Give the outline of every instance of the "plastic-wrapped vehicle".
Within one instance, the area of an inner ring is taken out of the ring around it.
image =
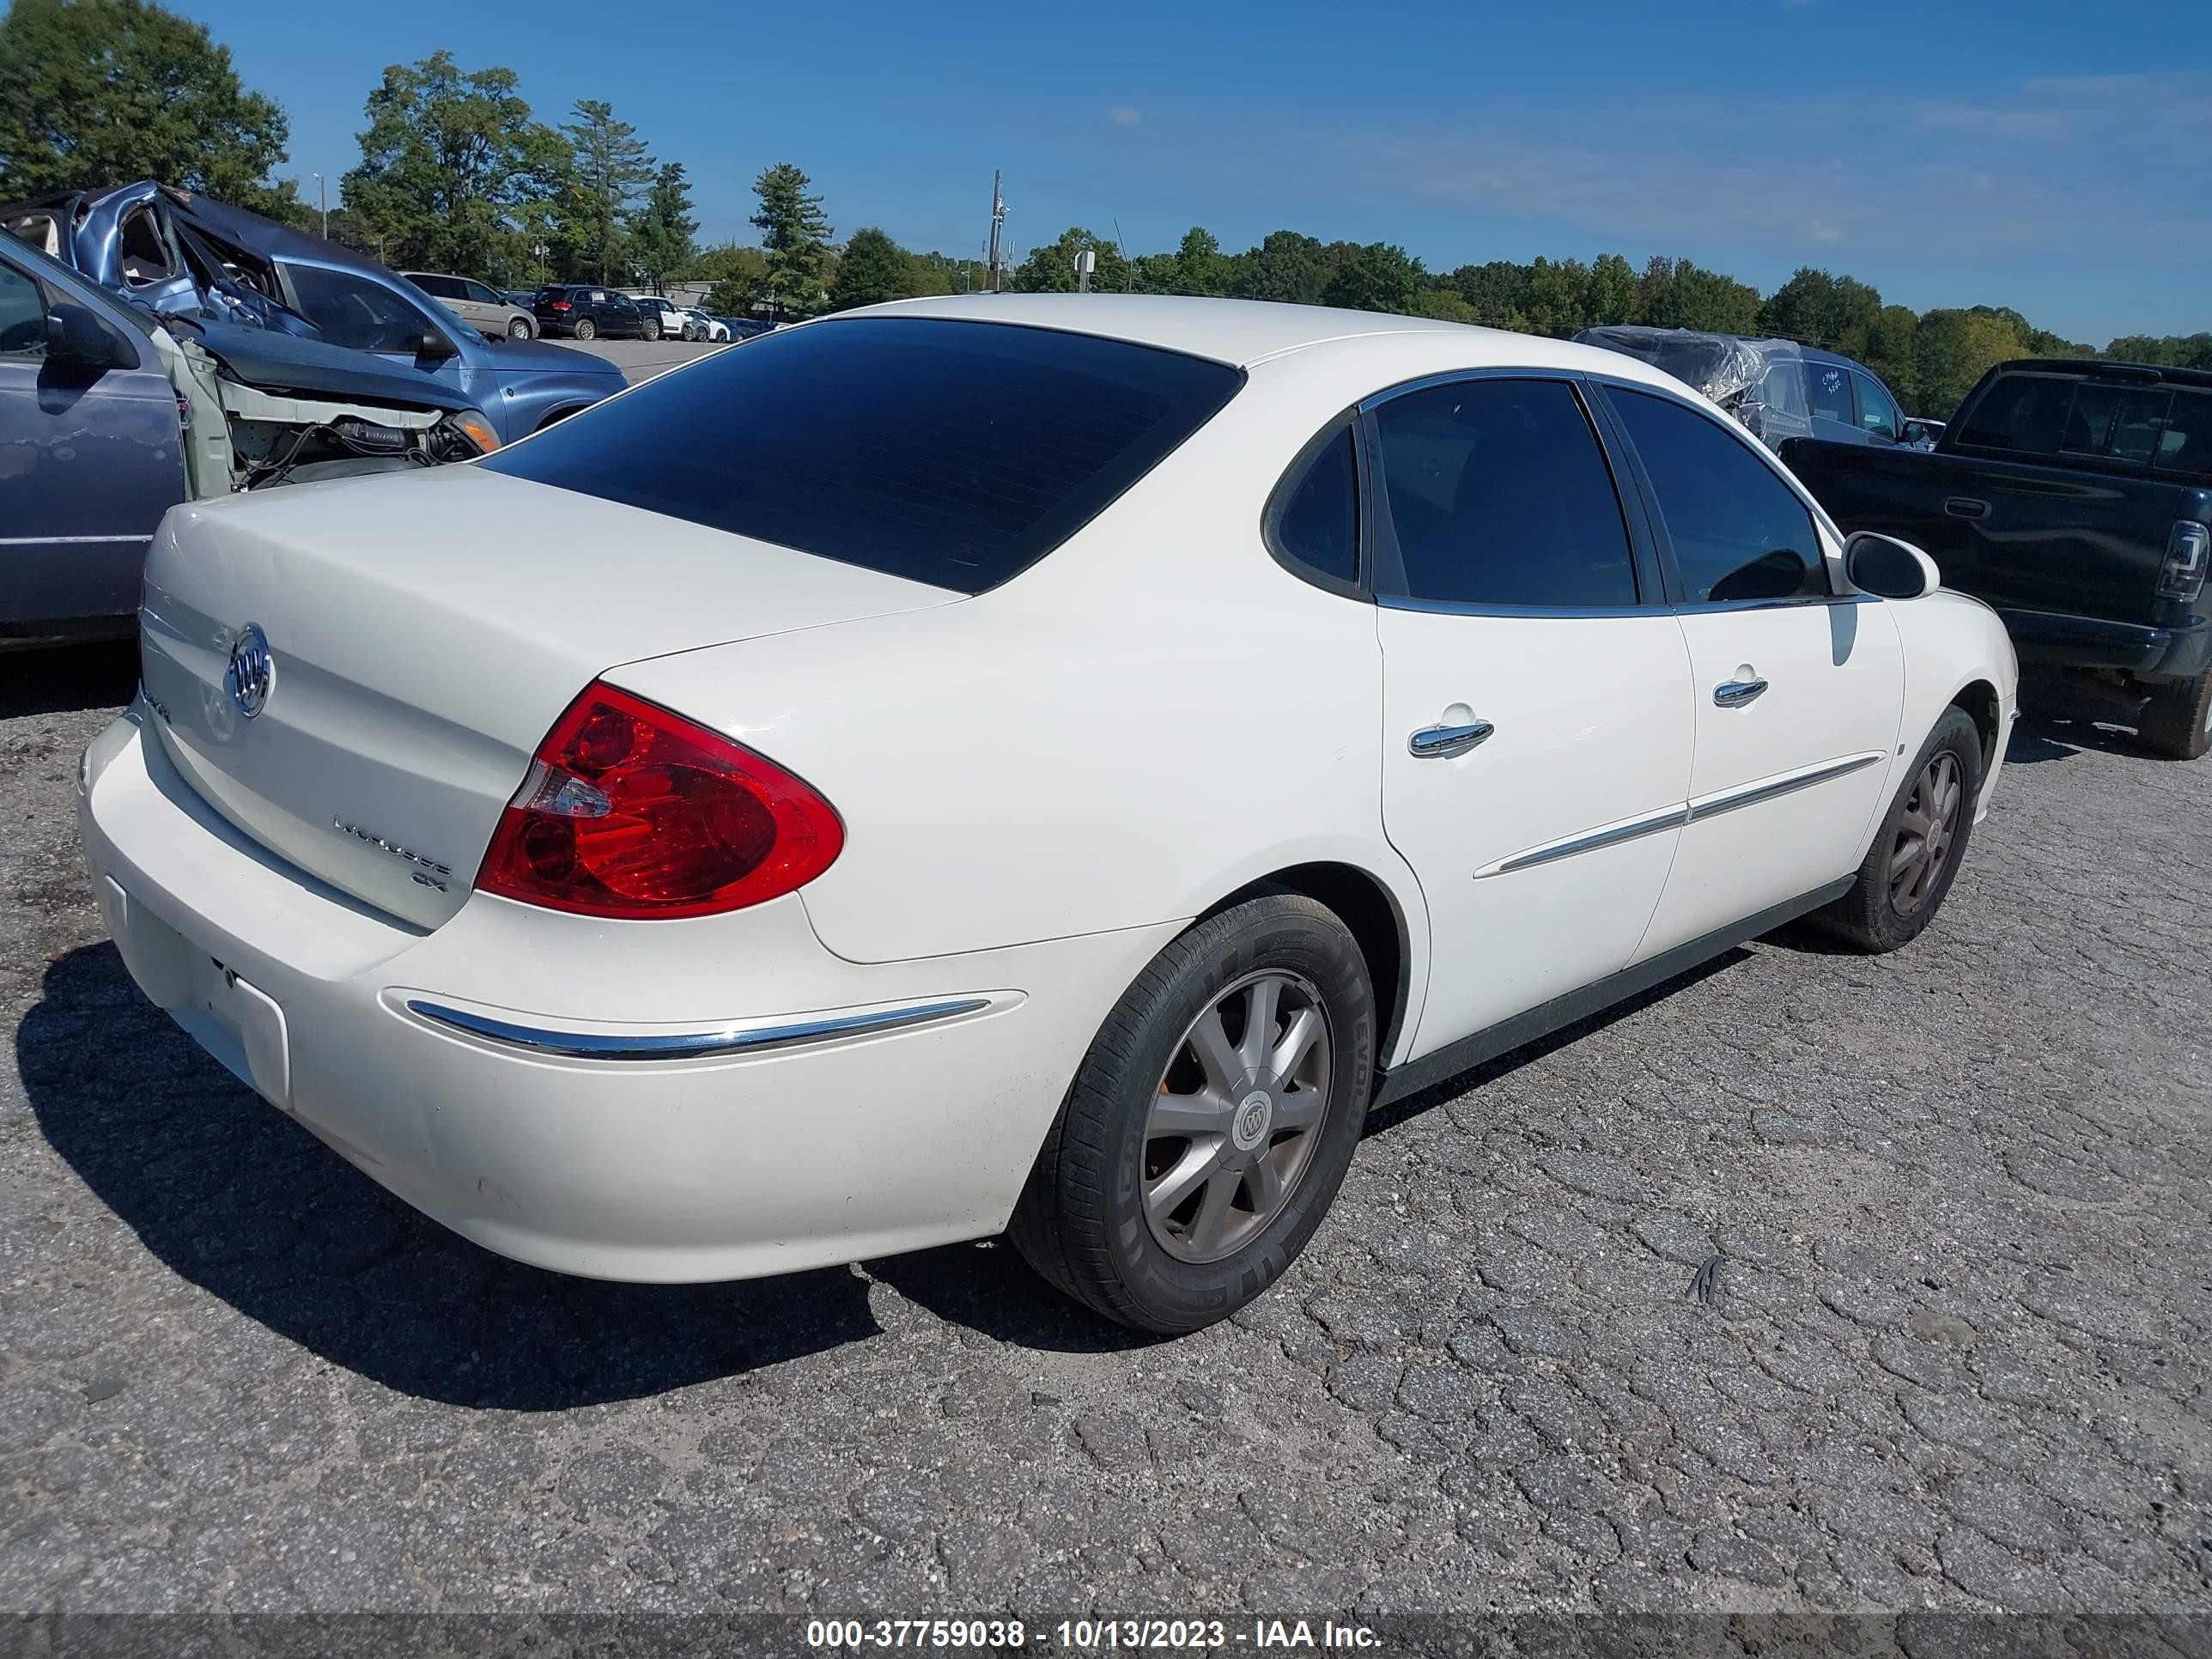
[[[97,195],[69,192],[0,207],[0,227],[157,318],[211,319],[370,354],[388,371],[484,411],[502,441],[512,441],[625,388],[627,380],[614,363],[534,340],[483,337],[478,328],[403,277],[358,252],[259,216],[149,180]]]
[[[493,424],[459,392],[395,372],[374,359],[306,337],[179,313],[163,318],[125,302],[29,246],[0,236],[0,547],[7,556],[0,592],[0,648],[128,633],[138,604],[142,560],[164,513],[179,503],[271,487],[471,459],[499,447]]]
[[[1934,441],[1923,423],[1905,417],[1896,398],[1872,370],[1848,357],[1791,340],[1638,325],[1608,325],[1585,329],[1573,337],[1576,342],[1623,352],[1670,374],[1709,398],[1778,453],[1782,443],[1796,437],[1924,449]]]

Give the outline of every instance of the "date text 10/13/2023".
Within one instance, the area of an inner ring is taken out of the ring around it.
[[[1150,1619],[1066,1620],[1031,1631],[1020,1620],[893,1619],[810,1620],[805,1633],[809,1647],[853,1650],[896,1648],[999,1650],[1024,1649],[1033,1643],[1042,1650],[1091,1651],[1192,1650],[1231,1648],[1258,1653],[1304,1650],[1374,1650],[1382,1646],[1382,1637],[1368,1626],[1324,1620],[1253,1620],[1247,1627],[1220,1620]]]

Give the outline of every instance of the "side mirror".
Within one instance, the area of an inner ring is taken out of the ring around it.
[[[59,368],[94,372],[137,367],[136,354],[87,307],[64,301],[52,305],[46,316],[46,360]]]
[[[1903,445],[1917,446],[1929,442],[1929,434],[1924,426],[1919,421],[1909,420],[1905,422],[1899,434],[1899,441]]]
[[[1900,539],[1871,531],[1851,534],[1845,544],[1844,556],[1845,574],[1855,587],[1876,597],[1897,600],[1917,599],[1938,591],[1941,586],[1940,571],[1933,560],[1918,547]]]
[[[431,329],[425,331],[416,343],[416,354],[419,357],[434,360],[449,359],[459,355],[459,347],[441,331]]]

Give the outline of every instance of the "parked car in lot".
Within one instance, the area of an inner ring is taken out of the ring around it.
[[[198,195],[146,182],[96,196],[65,195],[0,208],[0,226],[52,253],[103,288],[155,316],[209,319],[317,340],[380,358],[380,368],[420,385],[432,404],[453,398],[484,411],[501,441],[512,441],[610,395],[628,384],[617,366],[591,356],[520,338],[489,339],[404,278],[350,249]]]
[[[565,336],[577,339],[646,337],[646,319],[635,301],[621,292],[592,285],[553,285],[541,290],[533,303],[533,316],[542,333],[548,337]]]
[[[1938,562],[1947,585],[1986,599],[2004,620],[2023,661],[2057,665],[2124,701],[2145,745],[2172,758],[2197,758],[2212,746],[2212,630],[2204,602],[2208,560],[2212,560],[2212,373],[2076,360],[2027,360],[1998,365],[1969,392],[1930,455],[1900,454],[1801,440],[1784,445],[1785,460],[1842,525],[1911,537]]]
[[[1828,441],[1889,447],[1927,447],[1933,441],[1921,426],[1905,417],[1896,398],[1873,370],[1845,356],[1795,341],[1638,325],[1586,328],[1573,337],[1578,342],[1635,356],[1687,383],[1727,410],[1773,449],[1792,437],[1812,436]]]
[[[128,633],[136,616],[143,556],[163,513],[179,502],[296,483],[471,459],[498,446],[490,422],[458,393],[406,379],[376,361],[307,338],[207,320],[155,319],[23,243],[0,236],[0,649]]]
[[[408,272],[405,278],[465,321],[474,325],[489,337],[505,337],[525,340],[536,337],[537,329],[532,311],[476,279],[438,273]]]
[[[1374,1103],[1400,1099],[1808,912],[1862,950],[1897,948],[1936,914],[1991,796],[2016,696],[2013,652],[1986,606],[1942,591],[1924,556],[1878,534],[1844,538],[1774,458],[1706,403],[1634,359],[1529,337],[1314,307],[1089,295],[911,301],[779,330],[465,469],[349,486],[341,513],[305,491],[173,514],[149,562],[142,641],[145,696],[88,750],[80,792],[82,839],[124,959],[144,992],[252,1085],[404,1199],[490,1249],[564,1272],[661,1281],[775,1273],[997,1233],[1097,1311],[1158,1332],[1220,1320],[1279,1277],[1328,1209]]]
[[[683,313],[690,325],[683,335],[685,339],[723,343],[732,339],[732,331],[726,322],[696,307],[686,307]]]
[[[653,341],[662,337],[689,338],[685,331],[688,323],[684,311],[661,295],[631,290],[627,295],[637,307],[641,320],[643,337]]]

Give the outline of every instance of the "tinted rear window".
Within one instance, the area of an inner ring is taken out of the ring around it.
[[[1242,381],[1240,370],[1201,359],[1116,341],[1006,325],[924,319],[863,319],[779,331],[649,384],[481,464],[503,472],[940,586],[973,593],[999,585],[1045,555],[1127,489],[1227,402]]]

